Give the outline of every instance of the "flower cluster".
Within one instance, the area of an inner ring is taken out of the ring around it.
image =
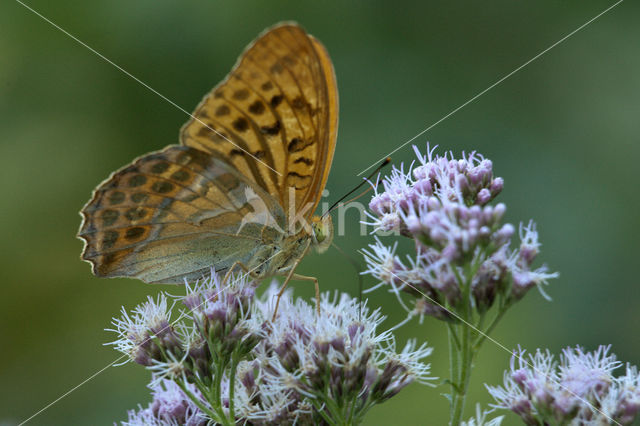
[[[281,301],[281,311],[276,322],[267,324],[269,339],[263,340],[257,351],[257,358],[261,364],[262,384],[270,389],[270,398],[280,394],[282,400],[288,400],[290,404],[280,404],[281,410],[272,412],[274,423],[281,423],[283,418],[293,423],[295,418],[306,419],[313,424],[338,424],[343,419],[352,419],[357,424],[370,407],[390,398],[414,380],[425,383],[429,380],[429,366],[421,361],[431,353],[431,349],[425,345],[419,347],[411,340],[401,352],[397,354],[393,335],[388,331],[377,334],[377,330],[384,318],[377,309],[372,312],[347,295],[331,298],[325,293],[321,298],[320,304],[321,316],[316,316],[314,307],[299,299],[294,303],[290,294],[286,294]],[[267,292],[267,301],[275,295],[276,287],[272,286]],[[271,312],[270,304],[262,302],[260,309]]]
[[[625,374],[615,378],[612,372],[622,365],[613,354],[609,354],[610,346],[600,346],[595,352],[586,352],[580,347],[563,349],[559,362],[547,351],[543,352],[539,351],[525,359],[525,352],[521,350],[515,352],[511,360],[510,371],[505,372],[504,387],[486,386],[496,402],[495,408],[512,410],[528,425],[562,424],[581,425],[585,424],[610,425],[614,424],[625,425],[631,424],[640,412],[640,375],[635,367],[627,365]]]
[[[520,227],[520,246],[515,249],[510,248],[515,229],[513,225],[501,223],[507,207],[503,204],[488,204],[501,192],[504,183],[502,178],[494,176],[492,162],[475,152],[456,160],[451,153],[444,156],[433,155],[433,149],[423,156],[416,150],[418,165],[405,172],[402,166],[383,179],[384,192],[376,192],[369,205],[375,231],[392,232],[414,239],[415,255],[404,261],[395,254],[397,245],[387,246],[378,239],[364,251],[369,273],[377,278],[381,284],[388,284],[398,296],[400,290],[418,297],[412,312],[421,315],[428,315],[445,320],[455,321],[462,305],[468,303],[467,293],[477,311],[482,314],[499,298],[502,306],[506,306],[520,299],[530,288],[544,284],[558,274],[548,273],[545,267],[531,269],[539,250],[538,236],[533,222]]]
[[[250,351],[261,338],[260,323],[252,318],[249,303],[253,299],[255,287],[253,283],[240,276],[232,278],[229,284],[224,286],[219,276],[213,273],[211,278],[198,283],[192,287],[186,285],[186,296],[178,298],[187,309],[181,313],[178,319],[172,322],[171,316],[175,303],[169,304],[170,297],[161,293],[155,301],[150,296],[146,302],[134,308],[131,316],[122,308],[122,316],[113,320],[114,329],[109,330],[119,334],[120,338],[113,343],[118,350],[128,355],[130,359],[155,371],[157,378],[167,377],[171,379],[185,375],[189,377],[193,374],[204,379],[211,376],[212,357],[228,362],[232,356],[240,358]]]
[[[331,298],[324,294],[320,301],[321,315],[317,315],[316,308],[301,300],[293,301],[290,291],[283,295],[277,317],[272,319],[277,288],[274,283],[261,298],[256,298],[254,284],[239,276],[232,276],[225,284],[213,273],[211,278],[193,286],[186,286],[186,296],[174,297],[176,306],[181,302],[186,308],[172,323],[170,296],[162,295],[156,300],[151,299],[134,309],[131,315],[124,310],[121,319],[114,319],[115,331],[121,336],[114,344],[132,360],[147,367],[154,374],[151,386],[155,398],[148,408],[129,413],[129,424],[205,424],[210,421],[221,424],[249,423],[254,424],[336,424],[348,419],[356,425],[372,406],[391,398],[412,381],[429,382],[429,365],[422,362],[431,352],[431,348],[410,342],[398,354],[391,331],[377,331],[384,318],[377,310],[372,312],[347,295]]]
[[[123,426],[157,426],[170,425],[203,426],[207,425],[207,419],[203,414],[195,403],[184,393],[176,383],[169,380],[163,380],[150,386],[153,398],[152,402],[145,408],[139,407],[138,411],[132,410],[128,411],[128,421],[122,423]],[[192,384],[189,391],[201,398],[199,393]]]

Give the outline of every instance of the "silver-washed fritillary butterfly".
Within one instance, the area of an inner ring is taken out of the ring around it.
[[[328,176],[336,143],[338,108],[337,88],[332,63],[323,45],[294,23],[284,23],[269,29],[248,46],[228,76],[205,97],[180,132],[180,143],[139,157],[131,164],[115,172],[97,188],[81,212],[83,220],[78,236],[86,242],[81,258],[92,264],[93,274],[102,277],[135,277],[149,283],[177,283],[203,278],[213,266],[217,272],[228,271],[239,265],[259,278],[277,275],[302,279],[317,280],[293,274],[295,267],[310,248],[326,249],[332,240],[332,224],[329,216],[322,218],[313,216]]]

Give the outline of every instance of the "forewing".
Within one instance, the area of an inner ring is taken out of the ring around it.
[[[114,277],[136,277],[150,283],[184,283],[184,278],[197,279],[210,272],[212,266],[218,271],[224,270],[237,261],[248,263],[252,256],[264,244],[265,227],[269,227],[273,236],[285,224],[284,214],[274,199],[251,181],[239,174],[236,169],[214,155],[184,146],[169,146],[163,150],[142,156],[129,165],[114,173],[95,190],[92,198],[82,210],[83,222],[78,235],[86,242],[82,258],[92,264],[93,271],[97,276]]]
[[[332,64],[324,47],[296,24],[282,24],[265,32],[245,50],[228,76],[205,97],[181,131],[181,144],[221,155],[241,173],[277,199],[287,214],[291,214],[289,199],[294,199],[296,211],[307,207],[305,216],[310,216],[315,209],[325,185],[332,160],[336,141],[338,105],[337,88]]]

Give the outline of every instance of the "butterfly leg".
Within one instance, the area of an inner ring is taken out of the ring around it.
[[[313,281],[314,283],[315,289],[316,307],[318,315],[320,315],[320,300],[319,283],[317,278],[315,277],[299,275],[300,274],[294,274],[292,278],[296,280],[305,281]]]
[[[302,281],[313,281],[315,285],[316,307],[318,315],[320,315],[320,299],[319,286],[318,279],[315,277],[305,276],[293,273],[290,272],[281,288],[278,293],[277,296],[276,304],[272,320],[275,320],[278,310],[280,299],[287,287],[290,280],[294,279]]]
[[[254,280],[258,280],[260,278],[257,273],[254,272],[248,269],[242,262],[239,261],[235,261],[229,269],[225,274],[223,278],[222,284],[223,286],[224,287],[230,278],[232,271],[238,267],[241,269]]]
[[[287,274],[282,286],[279,291],[277,295],[276,303],[273,316],[271,321],[275,321],[277,314],[280,300],[286,289],[290,280],[291,280],[295,273],[295,271],[301,260],[310,248],[310,243],[307,243],[307,245],[300,256],[294,262],[291,266]]]

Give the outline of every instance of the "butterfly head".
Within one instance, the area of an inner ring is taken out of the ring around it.
[[[331,216],[326,215],[324,216],[314,216],[312,219],[312,238],[317,251],[321,253],[325,252],[331,244],[333,237],[333,226]]]

